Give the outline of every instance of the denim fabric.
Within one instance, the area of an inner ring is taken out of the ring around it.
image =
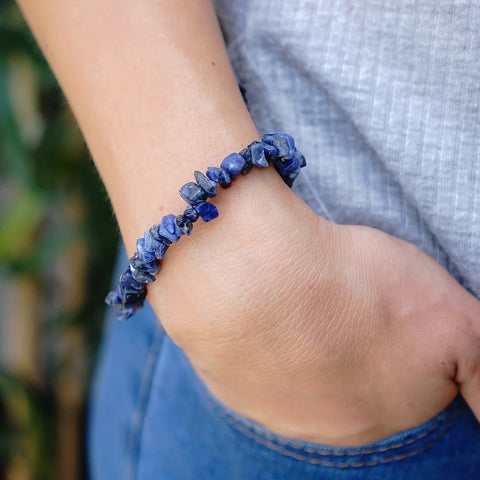
[[[480,5],[470,1],[408,0],[331,1],[311,0],[215,0],[216,7],[227,44],[229,56],[253,118],[261,133],[276,130],[291,132],[309,162],[293,188],[318,213],[338,223],[370,225],[416,244],[441,264],[466,288],[480,298],[480,137],[479,133],[480,63]],[[480,479],[480,426],[461,398],[424,425],[361,448],[341,449],[284,439],[228,409],[209,394],[183,354],[167,336],[148,306],[127,323],[116,323],[109,318],[91,402],[89,454],[92,480],[289,479]],[[124,253],[119,260],[119,270],[127,265]]]

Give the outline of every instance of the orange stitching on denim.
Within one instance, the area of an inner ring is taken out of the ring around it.
[[[434,439],[416,450],[399,455],[377,460],[351,463],[345,462],[340,463],[307,457],[306,455],[302,455],[283,449],[276,444],[262,438],[235,422],[234,418],[226,417],[227,422],[234,428],[250,438],[272,450],[276,451],[283,455],[291,457],[297,460],[328,467],[345,468],[358,468],[368,466],[372,466],[389,463],[395,461],[402,460],[419,454],[430,448],[445,435],[459,417],[463,409],[457,408],[455,414],[450,421],[445,427]],[[317,453],[323,454],[320,450]],[[379,451],[375,449],[374,453]],[[366,452],[360,452],[364,454]]]
[[[463,409],[457,406],[453,416],[444,429],[440,431],[434,439],[420,448],[407,453],[373,461],[367,461],[351,463],[345,462],[339,463],[313,458],[283,449],[278,443],[284,446],[288,446],[297,450],[302,450],[308,453],[329,456],[343,456],[362,455],[385,452],[392,449],[411,444],[437,429],[449,414],[450,412],[446,411],[442,414],[436,423],[423,432],[416,436],[402,442],[376,449],[339,452],[323,450],[320,449],[316,450],[309,447],[299,447],[292,443],[275,438],[267,432],[260,432],[262,436],[259,435],[259,430],[252,426],[244,426],[217,405],[211,400],[211,401],[219,412],[232,427],[246,436],[270,449],[278,452],[283,455],[291,457],[297,460],[329,467],[346,468],[357,468],[367,466],[373,466],[403,459],[416,455],[430,448],[433,444],[441,439],[459,417]],[[261,437],[270,438],[273,442]]]
[[[367,454],[383,452],[410,444],[420,439],[433,432],[445,419],[449,415],[451,408],[449,408],[441,414],[437,422],[426,430],[402,442],[375,449],[367,450],[361,450],[350,452],[337,452],[328,450],[314,449],[310,447],[300,447],[295,444],[276,437],[267,431],[262,430],[254,425],[242,425],[242,427],[254,432],[254,433],[267,438],[277,443],[297,450],[301,450],[310,453],[324,455],[335,455],[339,456],[352,455]],[[241,422],[233,417],[230,413],[224,410],[222,405],[216,403],[214,398],[210,396],[210,401],[223,417],[232,418],[232,421],[240,424]],[[457,405],[456,410],[459,408]]]
[[[345,455],[355,456],[361,454],[366,454],[379,453],[398,448],[412,443],[423,438],[437,429],[444,420],[448,416],[449,412],[445,411],[441,415],[436,423],[431,426],[426,430],[402,442],[386,446],[368,450],[362,449],[354,451],[343,452],[339,452],[323,449],[314,449],[310,447],[300,447],[293,443],[275,437],[267,431],[264,431],[259,429],[253,425],[241,425],[242,429],[250,430],[254,435],[256,434],[271,440],[276,443],[296,450],[300,450],[312,454],[318,454],[328,456],[347,456]],[[219,412],[221,416],[227,417],[228,424],[240,424],[240,422],[233,417],[227,412],[222,409],[220,405],[216,405],[213,399],[211,401],[214,406]]]
[[[368,450],[364,449],[360,450],[343,452],[331,451],[332,452],[318,450],[308,447],[298,447],[292,444],[289,445],[287,442],[284,442],[285,445],[298,449],[302,449],[307,453],[329,455],[343,456],[348,455],[352,456],[362,454],[369,454],[385,452],[391,450],[413,443],[421,439],[432,432],[437,429],[445,418],[448,413],[444,412],[436,423],[431,426],[426,430],[402,442],[400,442],[386,446]],[[283,443],[282,441],[277,443]]]

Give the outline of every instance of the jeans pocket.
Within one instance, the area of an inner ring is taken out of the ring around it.
[[[294,461],[320,467],[326,476],[321,478],[381,478],[385,480],[391,478],[399,479],[404,478],[479,478],[480,466],[480,428],[473,415],[460,396],[434,417],[422,424],[367,445],[358,447],[336,447],[297,440],[279,435],[238,413],[222,403],[206,389],[206,394],[217,413],[231,429],[248,441],[256,444],[258,448],[267,449],[276,453],[278,458],[286,457]],[[468,442],[468,449],[462,448],[462,442]],[[463,472],[461,477],[453,476]],[[363,469],[368,469],[368,475]]]
[[[299,441],[278,435],[225,406],[213,396],[195,372],[182,350],[165,336],[161,354],[150,383],[148,399],[137,446],[136,478],[143,480],[157,479],[182,480],[337,480],[365,479],[372,480],[432,479],[439,480],[457,478],[464,480],[480,478],[480,429],[472,414],[460,397],[436,416],[424,424],[366,446],[350,448],[341,448]]]

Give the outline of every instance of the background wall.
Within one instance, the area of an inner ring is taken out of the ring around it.
[[[84,430],[86,414],[86,398],[100,336],[104,311],[103,297],[108,291],[118,237],[117,229],[108,199],[74,119],[56,82],[14,2],[10,0],[0,0],[0,479],[14,480],[85,479]]]

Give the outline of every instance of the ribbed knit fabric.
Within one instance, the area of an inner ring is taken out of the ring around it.
[[[308,165],[297,181],[295,189],[316,212],[339,223],[370,225],[414,243],[448,269],[459,282],[480,298],[480,143],[479,126],[480,78],[480,3],[464,1],[422,0],[369,1],[321,0],[217,0],[216,5],[232,63],[253,118],[260,132],[278,130],[290,132],[307,158]]]

